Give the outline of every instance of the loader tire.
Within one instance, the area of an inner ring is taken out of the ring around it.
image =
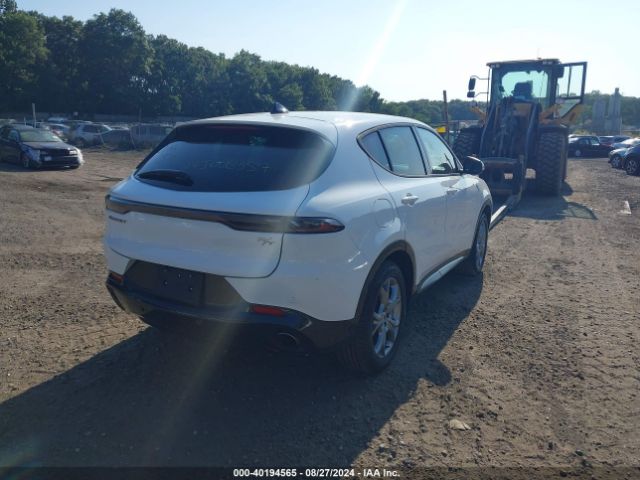
[[[537,154],[536,183],[536,189],[539,194],[547,196],[556,196],[560,195],[563,179],[566,175],[565,170],[567,161],[566,134],[558,131],[551,131],[541,133],[538,143]]]
[[[480,144],[482,129],[479,127],[462,128],[453,143],[453,149],[457,157],[462,161],[466,157],[472,155],[478,155],[479,153]]]

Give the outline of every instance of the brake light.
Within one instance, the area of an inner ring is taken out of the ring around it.
[[[329,233],[341,231],[345,228],[340,222],[334,219],[328,218],[298,217],[294,217],[289,221],[288,230],[285,230],[285,233]]]
[[[112,271],[110,271],[108,276],[111,279],[116,283],[120,285],[122,285],[124,281],[124,277],[123,276]]]
[[[272,316],[276,316],[280,317],[286,314],[285,310],[278,307],[263,305],[251,305],[249,312],[258,314]]]

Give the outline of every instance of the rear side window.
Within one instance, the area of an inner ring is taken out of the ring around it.
[[[388,158],[383,146],[378,132],[375,131],[365,136],[361,139],[362,146],[369,156],[380,165],[384,168],[391,170]]]
[[[428,162],[430,163],[433,174],[446,174],[456,171],[456,164],[453,155],[444,142],[435,134],[423,128],[417,128],[418,135],[426,151]]]
[[[401,175],[417,176],[426,174],[420,151],[410,127],[400,126],[402,127],[391,127],[378,130],[388,156],[392,171]]]
[[[165,139],[158,150],[145,160],[135,174],[138,179],[161,187],[182,190],[214,192],[264,191],[291,189],[309,183],[314,180],[326,169],[332,158],[335,150],[333,144],[320,135],[308,131],[290,128],[253,125],[199,125],[177,128]]]

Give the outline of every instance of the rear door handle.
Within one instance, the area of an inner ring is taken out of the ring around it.
[[[420,198],[409,193],[408,193],[402,198],[401,202],[405,205],[407,205],[411,206],[415,204],[415,202]]]

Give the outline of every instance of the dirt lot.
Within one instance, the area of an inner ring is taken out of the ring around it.
[[[631,478],[640,473],[640,178],[613,171],[603,159],[572,160],[564,198],[547,200],[527,195],[518,209],[492,230],[484,278],[473,279],[452,275],[413,300],[404,344],[392,367],[376,378],[352,378],[323,357],[270,353],[238,344],[228,349],[219,338],[196,342],[162,336],[118,310],[102,285],[106,274],[101,247],[103,197],[109,187],[130,171],[143,155],[89,151],[86,165],[75,171],[23,171],[19,166],[0,165],[0,465],[183,465],[363,467],[554,467],[571,472],[622,471]],[[464,432],[449,429],[449,420],[458,418],[472,428]],[[627,199],[633,214],[619,213]]]

